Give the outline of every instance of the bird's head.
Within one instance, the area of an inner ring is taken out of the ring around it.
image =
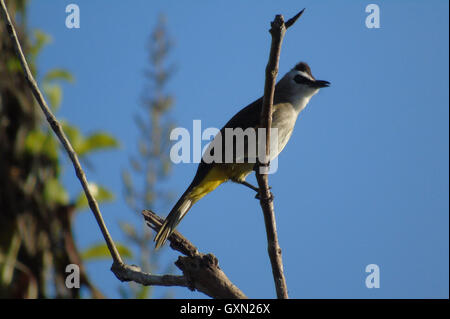
[[[277,85],[277,91],[285,96],[287,95],[296,100],[304,98],[309,100],[310,98],[318,92],[320,88],[328,87],[331,84],[327,81],[321,80],[316,80],[312,74],[310,68],[306,62],[300,62],[283,77]]]

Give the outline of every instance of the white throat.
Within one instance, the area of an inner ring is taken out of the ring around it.
[[[313,95],[305,96],[304,94],[300,94],[297,96],[293,95],[291,102],[294,108],[298,115],[305,107],[306,107],[310,100]]]
[[[305,85],[300,86],[293,80],[296,75],[301,74],[306,77],[310,78],[310,76],[304,72],[299,71],[295,70],[292,70],[284,76],[277,85],[276,95],[278,94],[281,100],[285,100],[292,104],[293,107],[297,114],[297,115],[304,109],[311,99],[319,90],[318,88],[312,88]]]

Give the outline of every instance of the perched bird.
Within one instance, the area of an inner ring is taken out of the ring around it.
[[[166,218],[155,239],[157,249],[162,246],[191,207],[200,199],[226,181],[231,181],[242,184],[258,192],[258,188],[245,181],[246,177],[252,172],[255,166],[255,161],[250,161],[247,157],[247,149],[245,149],[244,162],[237,160],[236,147],[237,141],[235,136],[229,145],[233,145],[231,162],[225,159],[228,150],[225,146],[227,141],[218,142],[219,137],[223,140],[227,138],[226,129],[233,129],[240,128],[244,130],[249,128],[255,130],[259,127],[262,108],[262,97],[235,114],[215,137],[210,145],[220,145],[222,152],[220,161],[205,160],[205,153],[213,154],[220,149],[211,148],[204,153],[193,180]],[[300,62],[292,69],[276,84],[274,98],[271,129],[277,129],[277,147],[270,146],[270,159],[276,157],[283,149],[287,143],[293,131],[299,113],[306,107],[312,96],[316,94],[320,88],[328,87],[330,82],[321,80],[316,80],[313,76],[310,68],[305,62]],[[247,138],[242,143],[248,146]]]

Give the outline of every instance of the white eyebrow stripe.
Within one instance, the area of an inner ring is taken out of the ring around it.
[[[297,71],[298,73],[304,77],[310,79],[308,80],[314,81],[314,80],[308,73],[301,71]]]

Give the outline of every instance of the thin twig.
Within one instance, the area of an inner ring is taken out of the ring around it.
[[[131,281],[147,286],[172,286],[189,287],[188,282],[185,276],[175,275],[155,275],[144,272],[138,266],[132,265],[123,265],[113,264],[111,269],[118,279],[122,281]]]
[[[305,9],[303,9],[293,17],[286,22],[285,25],[286,29],[287,29],[293,25],[302,15],[304,13]]]
[[[19,41],[5,4],[4,0],[0,0],[1,4],[1,12],[2,16],[5,21],[7,31],[13,43],[15,50],[23,69],[26,80],[32,92],[52,129],[57,136],[72,161],[76,174],[84,190],[90,207],[96,219],[113,259],[116,264],[122,265],[123,262],[105,224],[97,203],[89,188],[87,179],[76,154],[70,142],[67,138],[61,126],[51,111],[46,102],[30,70]]]
[[[274,95],[282,42],[287,28],[293,25],[303,13],[304,9],[285,23],[282,15],[277,15],[271,25],[270,33],[272,37],[271,48],[268,63],[266,67],[266,75],[263,102],[263,108],[261,114],[261,127],[267,128],[266,135],[266,157],[265,161],[259,161],[255,171],[260,191],[260,203],[264,216],[268,246],[268,252],[271,264],[278,299],[288,299],[288,294],[287,287],[283,269],[282,255],[278,240],[272,194],[270,193],[267,174],[268,168],[268,160],[270,157],[270,136],[272,121],[272,112]]]

